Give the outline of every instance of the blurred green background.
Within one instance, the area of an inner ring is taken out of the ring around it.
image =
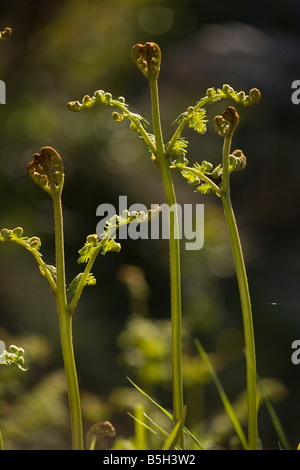
[[[118,206],[119,195],[127,195],[129,205],[136,202],[149,206],[165,201],[160,179],[142,142],[126,123],[114,123],[109,109],[99,106],[87,112],[71,113],[65,104],[101,89],[126,98],[132,109],[151,121],[151,108],[148,84],[131,61],[130,52],[135,43],[158,42],[162,51],[162,66],[159,80],[163,130],[166,143],[171,136],[175,118],[205,94],[207,88],[229,83],[236,90],[261,89],[262,101],[253,108],[238,108],[241,123],[234,137],[233,148],[242,148],[247,156],[247,170],[232,176],[232,196],[244,249],[252,298],[259,376],[267,379],[269,393],[292,447],[299,443],[300,384],[298,367],[291,362],[291,343],[300,337],[299,299],[300,267],[299,235],[300,197],[299,123],[300,109],[291,102],[291,83],[300,78],[299,48],[300,4],[295,1],[210,2],[186,0],[100,0],[0,1],[0,29],[10,26],[14,34],[0,44],[0,79],[6,83],[6,104],[0,106],[0,228],[22,226],[26,235],[41,237],[43,257],[49,265],[54,263],[53,216],[50,198],[30,181],[25,167],[42,146],[53,146],[60,154],[64,163],[66,178],[63,196],[67,271],[69,282],[82,269],[77,263],[77,252],[84,244],[86,235],[96,232],[96,207],[105,202]],[[118,446],[131,446],[127,439],[134,435],[134,423],[127,414],[142,397],[134,391],[126,377],[130,377],[167,407],[171,409],[169,346],[170,348],[168,246],[164,240],[123,240],[120,254],[112,253],[98,259],[93,271],[98,284],[86,288],[74,316],[74,341],[83,405],[85,433],[94,422],[110,420],[116,428]],[[234,434],[224,415],[221,402],[200,361],[192,339],[198,337],[212,356],[230,400],[239,407],[241,421],[245,419],[244,393],[245,383],[241,313],[229,242],[220,203],[215,197],[196,194],[178,174],[174,176],[179,203],[205,203],[205,247],[197,252],[182,250],[182,278],[184,341],[184,368],[189,426],[210,448],[235,448]],[[17,246],[0,244],[0,339],[25,348],[28,372],[0,367],[0,425],[7,449],[49,449],[70,448],[68,412],[56,311],[54,300],[32,257]],[[188,156],[190,162],[206,160],[219,164],[222,141],[213,129],[212,119],[230,103],[221,102],[210,107],[208,128],[204,137],[185,129],[184,135],[190,142]],[[266,409],[262,407],[259,414],[260,435],[264,448],[278,448],[278,440]]]

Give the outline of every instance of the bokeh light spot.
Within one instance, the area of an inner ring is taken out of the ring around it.
[[[158,6],[148,7],[141,9],[138,15],[138,20],[140,25],[147,33],[154,34],[162,34],[168,31],[172,26],[174,19],[174,11],[169,8]]]

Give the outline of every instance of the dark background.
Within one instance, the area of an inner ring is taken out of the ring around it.
[[[162,64],[159,83],[163,131],[166,143],[172,135],[172,124],[178,115],[205,95],[206,89],[228,83],[236,90],[259,88],[263,97],[257,107],[239,108],[240,122],[232,147],[243,149],[247,157],[246,171],[232,175],[232,197],[243,245],[252,299],[259,376],[269,380],[271,398],[292,447],[296,448],[299,441],[299,368],[291,362],[291,343],[300,337],[299,256],[299,140],[300,108],[291,102],[292,82],[299,79],[300,9],[298,1],[230,2],[120,0],[104,1],[6,1],[0,0],[0,29],[10,26],[14,34],[0,45],[0,79],[6,83],[6,105],[0,105],[0,228],[22,226],[26,235],[41,237],[43,257],[48,264],[54,264],[52,207],[49,197],[28,179],[25,167],[42,146],[51,145],[63,158],[66,178],[63,196],[67,273],[69,283],[81,268],[76,261],[87,234],[96,232],[96,207],[105,202],[118,206],[118,195],[127,195],[129,205],[138,202],[147,205],[165,202],[161,181],[141,140],[129,128],[128,123],[115,123],[111,118],[111,110],[100,106],[83,113],[71,113],[65,104],[100,89],[111,92],[114,97],[124,96],[132,109],[151,121],[151,107],[148,84],[131,61],[130,52],[133,44],[156,41],[162,50]],[[122,241],[122,251],[98,259],[93,270],[98,284],[86,288],[74,316],[74,341],[86,429],[97,420],[112,420],[122,438],[132,435],[132,422],[125,414],[132,404],[126,394],[130,388],[125,376],[139,377],[167,407],[171,406],[168,388],[160,385],[168,380],[168,366],[150,387],[141,365],[123,351],[135,341],[136,329],[123,343],[120,337],[134,313],[149,321],[167,321],[169,313],[168,245],[163,241]],[[32,257],[18,246],[0,244],[0,338],[27,348],[28,372],[0,370],[0,426],[8,448],[63,448],[70,447],[68,421],[57,318],[54,300]],[[205,203],[205,246],[197,252],[182,250],[182,280],[184,321],[188,331],[187,357],[195,362],[199,360],[191,339],[199,337],[209,352],[219,355],[221,381],[233,402],[245,388],[244,359],[240,342],[242,327],[238,293],[226,228],[219,200],[213,196],[197,195],[179,175],[174,176],[179,203]],[[213,447],[230,448],[230,430],[224,437],[213,421],[222,415],[222,406],[213,384],[198,384],[197,374],[192,375],[192,387],[187,386],[187,397],[201,410],[201,434],[212,436]],[[190,142],[188,156],[190,162],[207,160],[216,165],[220,162],[222,141],[213,129],[212,119],[230,103],[222,102],[209,107],[207,133],[201,137],[188,128],[184,133]],[[263,406],[259,413],[260,435],[264,448],[278,448],[278,439],[266,410]]]

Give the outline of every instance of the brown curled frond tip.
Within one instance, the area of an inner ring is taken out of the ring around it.
[[[2,31],[0,31],[0,41],[3,40],[7,39],[11,34],[12,33],[12,29],[8,27],[7,27]]]
[[[61,192],[62,190],[64,179],[64,175],[63,166],[61,158],[57,152],[51,147],[42,147],[39,153],[34,154],[33,159],[27,166],[27,170],[28,174],[32,180],[50,194],[52,194],[55,192]]]
[[[156,43],[148,42],[143,45],[141,44],[137,44],[133,47],[131,55],[133,61],[142,72],[148,80],[157,80],[159,73],[160,69],[161,57],[161,52],[159,47]]]

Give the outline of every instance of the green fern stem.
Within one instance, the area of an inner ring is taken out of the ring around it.
[[[171,312],[172,334],[172,370],[173,392],[173,415],[176,422],[180,420],[183,410],[183,391],[182,368],[181,337],[181,286],[180,263],[180,249],[178,233],[178,218],[176,198],[170,170],[164,147],[161,128],[158,91],[157,80],[149,80],[151,90],[153,126],[156,146],[156,156],[157,164],[160,170],[167,204],[175,210],[170,210],[170,215],[169,228],[170,226],[169,241],[170,273],[171,295]],[[178,441],[178,444],[182,449],[184,445],[183,431]]]
[[[68,310],[71,316],[74,311],[76,307],[86,283],[87,280],[94,263],[98,255],[101,250],[101,245],[99,245],[99,249],[95,250],[88,262],[78,285],[75,292],[71,302],[69,305]]]
[[[71,420],[72,442],[72,450],[83,450],[83,441],[82,424],[81,409],[78,382],[74,355],[72,335],[72,318],[68,309],[66,294],[65,271],[63,228],[63,219],[60,194],[52,194],[54,210],[55,228],[56,261],[57,273],[57,278],[56,301],[59,319],[60,332],[64,364],[67,380]]]
[[[247,383],[248,413],[248,442],[250,450],[257,450],[258,446],[257,413],[256,367],[256,360],[253,322],[250,295],[243,253],[239,234],[233,209],[230,195],[229,172],[229,158],[232,132],[225,136],[223,148],[223,167],[222,190],[221,198],[230,238],[239,290],[243,320],[246,355]]]

